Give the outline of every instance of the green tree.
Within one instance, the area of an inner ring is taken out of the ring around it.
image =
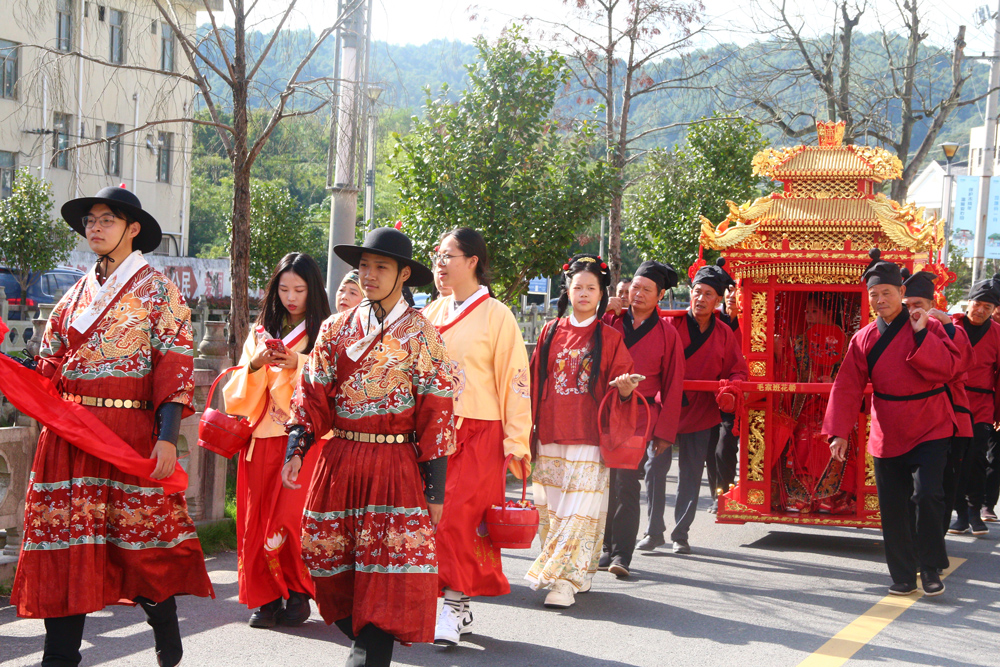
[[[428,90],[423,119],[414,119],[414,130],[405,137],[398,137],[390,170],[400,192],[400,218],[421,252],[429,253],[442,232],[457,226],[470,226],[483,234],[489,248],[496,249],[491,258],[496,295],[508,303],[525,290],[530,277],[555,274],[580,229],[607,208],[613,180],[605,161],[591,159],[590,153],[595,143],[595,128],[588,122],[561,127],[551,116],[558,92],[571,75],[561,54],[532,49],[516,27],[492,45],[477,39],[479,62],[468,66],[470,84],[455,103],[447,101],[449,89],[442,85],[440,99],[432,99]]]
[[[753,156],[767,144],[758,128],[747,120],[715,120],[693,125],[689,131],[684,145],[676,150],[652,150],[643,165],[645,173],[640,176],[629,197],[626,212],[625,239],[638,249],[643,258],[665,261],[675,266],[682,275],[698,256],[701,215],[717,224],[728,214],[727,199],[740,204],[764,193],[765,184],[761,179],[752,175],[751,164]]]
[[[51,217],[53,202],[50,183],[34,177],[26,167],[18,170],[13,183],[12,195],[0,201],[0,261],[11,271],[22,291],[21,308],[23,317],[27,307],[26,295],[32,274],[43,273],[66,261],[78,238],[77,234],[61,220],[57,221]]]
[[[252,288],[265,289],[277,262],[288,253],[303,251],[303,233],[302,210],[285,187],[279,183],[254,180],[250,183],[250,261],[249,280]]]

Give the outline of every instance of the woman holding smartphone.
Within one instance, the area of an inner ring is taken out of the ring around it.
[[[546,607],[565,608],[575,604],[575,594],[588,592],[601,555],[608,504],[609,471],[601,459],[598,409],[607,391],[616,389],[618,396],[609,401],[616,436],[624,438],[634,434],[636,411],[625,407],[642,377],[633,374],[633,362],[621,333],[600,321],[607,305],[610,274],[602,258],[584,254],[574,256],[563,268],[562,292],[558,304],[559,318],[544,325],[531,361],[531,391],[536,453],[532,495],[540,513],[541,552],[525,576],[533,589],[551,589],[544,601]],[[573,313],[564,317],[569,304]]]
[[[314,259],[307,254],[289,253],[279,263],[270,279],[258,318],[243,347],[239,367],[224,389],[226,412],[256,420],[263,416],[253,435],[251,446],[239,454],[237,485],[237,531],[239,602],[257,610],[249,617],[250,627],[299,626],[309,617],[313,584],[301,559],[300,526],[308,485],[295,490],[282,487],[281,473],[287,441],[285,425],[289,418],[291,395],[323,321],[331,314],[320,269]],[[300,477],[309,480],[315,457],[306,457]]]

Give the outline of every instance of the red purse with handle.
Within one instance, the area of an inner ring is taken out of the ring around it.
[[[645,453],[652,429],[651,413],[647,400],[635,390],[630,400],[640,399],[646,410],[647,422],[644,436],[638,436],[631,434],[623,438],[614,434],[610,418],[610,409],[605,410],[612,395],[617,399],[619,395],[617,389],[612,389],[603,398],[599,408],[599,431],[601,456],[605,465],[609,468],[624,469],[636,469]]]
[[[270,402],[270,394],[266,393],[265,406],[259,418],[252,423],[247,418],[232,416],[210,407],[212,403],[214,392],[219,381],[230,372],[241,369],[240,365],[225,370],[215,379],[209,391],[204,412],[199,424],[199,436],[198,445],[226,458],[230,458],[249,446],[254,431],[268,413]]]
[[[493,545],[499,548],[522,549],[530,548],[539,527],[540,515],[536,507],[526,499],[527,478],[530,471],[522,461],[524,468],[522,478],[522,497],[520,501],[507,501],[502,505],[494,505],[487,510],[485,518],[488,533]],[[513,458],[511,454],[505,460],[501,476],[501,488],[505,494],[506,488],[506,472]]]

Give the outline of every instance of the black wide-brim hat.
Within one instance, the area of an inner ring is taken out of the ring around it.
[[[405,234],[393,228],[378,228],[369,232],[360,246],[341,244],[335,245],[333,249],[335,254],[354,268],[358,268],[362,254],[367,253],[377,254],[391,258],[400,263],[400,268],[405,265],[411,267],[411,277],[404,282],[404,286],[419,287],[429,284],[433,281],[433,273],[431,269],[416,261],[412,257],[412,242]]]
[[[146,253],[154,251],[161,243],[162,233],[159,223],[152,215],[143,210],[141,203],[137,196],[123,186],[110,186],[102,189],[95,196],[75,199],[66,202],[61,209],[61,215],[70,227],[80,235],[86,237],[83,219],[96,204],[103,204],[122,211],[141,224],[141,230],[133,240],[133,249]]]

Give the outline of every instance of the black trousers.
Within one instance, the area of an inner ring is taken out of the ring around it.
[[[353,643],[345,667],[390,667],[394,648],[395,638],[390,634],[372,624],[366,625],[356,636],[353,632],[353,621],[351,616],[335,622],[338,627]]]
[[[82,614],[72,616],[43,619],[46,631],[41,667],[75,667],[80,664],[82,657],[80,652],[86,615]],[[142,607],[146,615],[147,622],[153,629],[158,644],[163,643],[164,633],[168,634],[167,641],[176,641],[179,647],[180,641],[179,633],[175,633],[177,622],[176,599],[172,596],[161,603],[153,605],[145,597],[136,600]]]
[[[987,452],[987,461],[988,463],[985,482],[984,497],[984,507],[988,509],[994,509],[1000,499],[1000,432],[994,431],[990,434],[989,444]]]
[[[961,516],[970,510],[978,512],[985,503],[986,478],[988,465],[987,458],[990,440],[993,430],[992,425],[987,423],[976,423],[973,427],[973,436],[963,459],[956,486],[956,508]]]
[[[624,567],[629,567],[633,556],[638,534],[640,519],[640,504],[641,480],[644,474],[646,461],[652,452],[653,442],[647,444],[647,450],[636,469],[610,469],[609,499],[607,519],[605,530],[604,550],[612,558],[619,558]]]
[[[715,498],[717,490],[721,488],[724,492],[728,491],[730,485],[735,482],[738,466],[739,434],[733,432],[735,415],[731,413],[721,413],[722,422],[717,428],[719,436],[715,439],[716,445],[714,451],[710,451],[708,456],[707,467],[710,488]]]
[[[943,476],[942,485],[945,496],[945,507],[943,515],[943,527],[946,534],[950,525],[952,513],[957,506],[957,495],[958,481],[962,466],[971,438],[957,437],[952,438]]]
[[[874,458],[874,470],[881,512],[882,530],[888,568],[894,583],[916,583],[917,572],[933,568],[948,568],[948,562],[942,525],[945,498],[942,483],[950,439],[923,442],[901,456],[886,458]]]
[[[645,534],[663,538],[665,531],[665,520],[666,478],[672,466],[672,447],[657,455],[649,448],[647,448],[647,458],[644,469],[647,501],[647,512],[648,526]]]

